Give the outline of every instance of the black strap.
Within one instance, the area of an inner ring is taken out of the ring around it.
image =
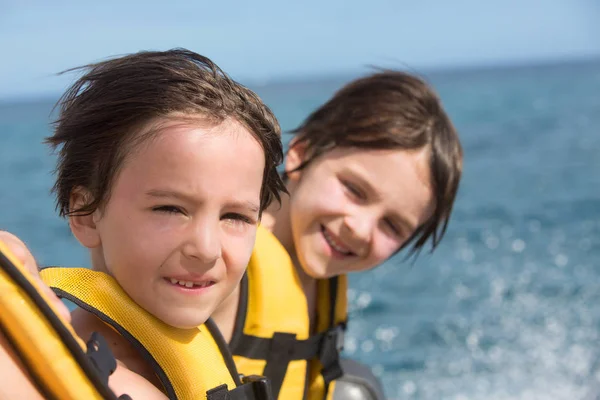
[[[343,337],[346,327],[346,323],[341,323],[326,331],[311,336],[305,340],[294,339],[289,361],[302,360],[310,360],[314,358],[319,358],[320,352],[327,352],[333,344],[340,350],[343,343]],[[251,359],[260,360],[267,360],[272,349],[279,347],[275,342],[274,338],[278,335],[290,335],[295,337],[294,334],[276,332],[273,338],[265,338],[243,334],[241,338],[239,347],[233,354]],[[322,343],[327,342],[327,344]]]
[[[276,332],[272,338],[265,338],[238,333],[234,354],[251,359],[266,360],[266,364],[263,374],[271,380],[273,394],[277,399],[290,361],[319,359],[323,367],[321,373],[324,379],[327,391],[330,382],[341,377],[343,373],[340,361],[340,353],[343,348],[346,322],[338,324],[332,323],[328,330],[311,336],[305,340],[297,340],[295,334]],[[335,310],[337,299],[337,278],[332,278],[329,282],[330,288],[329,292],[330,298],[330,321],[334,322]]]
[[[333,277],[328,280],[329,286],[329,305],[330,303],[329,312],[329,322],[331,328],[335,325],[335,315],[337,304],[338,285],[339,281],[338,276]]]
[[[337,276],[329,280],[330,316],[329,314],[330,329],[326,332],[322,342],[319,358],[322,365],[321,375],[323,376],[325,387],[324,399],[326,399],[329,389],[329,384],[334,380],[340,378],[343,374],[343,370],[340,361],[340,354],[343,349],[344,343],[345,323],[343,330],[335,325],[335,314],[337,305],[338,285],[338,278]]]
[[[292,358],[294,350],[294,345],[297,343],[296,338],[296,334],[284,333],[276,332],[271,340],[271,345],[270,350],[266,358],[266,364],[262,374],[266,376],[271,380],[273,394],[278,397],[284,379],[290,362]]]
[[[226,384],[221,385],[206,392],[207,396],[207,400],[274,400],[269,381],[266,377],[251,375],[243,378],[241,385],[231,390],[229,390]]]

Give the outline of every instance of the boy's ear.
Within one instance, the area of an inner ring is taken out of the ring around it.
[[[90,249],[100,246],[101,242],[96,225],[96,218],[99,211],[97,210],[92,213],[85,215],[76,213],[69,216],[69,225],[72,232],[79,242],[84,246]],[[78,209],[91,201],[91,194],[85,189],[78,187],[73,190],[70,197],[69,206],[70,211]]]
[[[300,178],[301,170],[295,171],[298,167],[300,167],[305,160],[307,155],[306,153],[307,147],[306,141],[299,141],[295,138],[290,141],[288,150],[285,161],[285,169],[287,177],[291,181],[296,181]]]

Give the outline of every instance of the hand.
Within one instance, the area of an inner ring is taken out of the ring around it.
[[[45,283],[41,279],[36,261],[31,253],[24,243],[17,236],[5,231],[0,231],[0,239],[9,249],[18,260],[22,263],[25,268],[40,286],[42,291],[49,297],[58,313],[67,321],[71,322],[71,316],[69,310],[65,305]]]

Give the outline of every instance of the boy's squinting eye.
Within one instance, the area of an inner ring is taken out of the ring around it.
[[[361,200],[367,199],[366,198],[366,196],[362,190],[357,186],[353,184],[346,180],[341,180],[342,183],[347,190],[349,192],[354,196]]]
[[[171,214],[179,213],[183,213],[183,212],[180,207],[169,205],[163,205],[161,206],[157,206],[152,208],[153,212],[154,211]]]
[[[227,213],[221,217],[221,218],[227,226],[235,232],[242,234],[246,232],[252,226],[256,225],[257,221],[254,219],[245,215],[237,213]]]
[[[397,237],[401,237],[403,232],[402,233],[402,229],[395,223],[391,220],[390,219],[386,219],[385,222],[386,225],[390,230],[393,234],[393,235]]]
[[[222,219],[234,221],[247,224],[255,224],[256,220],[250,217],[237,213],[226,213],[228,214],[223,215]]]

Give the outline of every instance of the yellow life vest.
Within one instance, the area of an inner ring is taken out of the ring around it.
[[[94,351],[91,345],[86,355],[84,342],[75,334],[70,325],[56,311],[55,307],[22,265],[1,241],[0,243],[0,329],[6,337],[41,393],[46,398],[70,400],[88,400],[101,399],[117,400],[116,396],[108,387],[108,375],[113,372],[117,365],[113,357],[112,364],[109,371],[103,371],[91,356]]]
[[[83,268],[63,268],[51,267],[41,271],[42,279],[61,297],[71,301],[87,311],[92,313],[114,329],[134,346],[152,367],[163,386],[163,390],[170,399],[189,400],[226,398],[231,399],[270,399],[268,381],[259,377],[250,377],[245,384],[241,381],[229,352],[225,341],[212,320],[198,328],[190,329],[179,329],[168,325],[158,319],[135,303],[112,277],[103,273]]]
[[[243,374],[260,374],[270,379],[274,397],[285,400],[299,400],[305,398],[319,400],[330,398],[333,391],[334,380],[342,375],[339,359],[347,315],[347,276],[318,281],[317,334],[311,335],[307,302],[294,266],[286,250],[271,232],[259,226],[254,250],[249,263],[247,274],[242,281],[237,318],[230,346],[238,370]]]

